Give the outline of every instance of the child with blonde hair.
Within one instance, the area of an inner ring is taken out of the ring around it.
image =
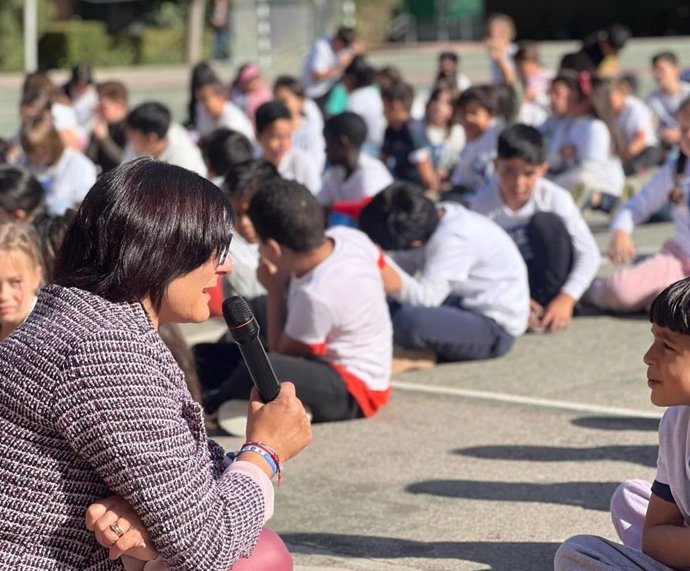
[[[36,234],[32,226],[24,223],[12,222],[0,223],[0,341],[4,340],[13,333],[16,328],[24,322],[33,308],[36,294],[42,282],[42,262]]]

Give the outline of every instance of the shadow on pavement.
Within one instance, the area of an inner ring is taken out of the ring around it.
[[[353,557],[375,559],[414,558],[454,559],[475,562],[488,565],[490,569],[528,569],[532,571],[549,570],[553,569],[553,558],[559,543],[517,542],[424,542],[385,537],[323,533],[288,533],[280,535],[292,553],[314,553],[315,549],[327,551],[331,554]]]
[[[619,482],[577,482],[545,484],[514,482],[501,482],[462,480],[429,480],[412,484],[406,488],[407,492],[414,494],[425,494],[451,498],[496,501],[529,502],[573,506],[600,511],[608,511],[611,496]]]
[[[619,445],[601,446],[589,448],[576,448],[543,446],[497,445],[491,446],[473,447],[455,450],[454,453],[459,455],[476,458],[502,460],[551,462],[574,461],[578,462],[587,461],[620,461],[636,463],[650,467],[655,467],[657,459],[657,445]]]
[[[637,431],[653,431],[657,433],[660,419],[633,417],[624,417],[602,416],[600,417],[581,417],[573,419],[571,422],[574,426],[601,430],[618,431],[632,430]]]

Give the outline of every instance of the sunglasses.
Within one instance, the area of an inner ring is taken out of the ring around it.
[[[227,244],[223,248],[220,253],[218,261],[217,267],[220,267],[224,265],[230,252],[230,247],[232,240],[233,234],[230,234]]]

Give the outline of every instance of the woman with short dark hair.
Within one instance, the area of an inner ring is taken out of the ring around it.
[[[255,397],[250,404],[247,439],[255,445],[244,447],[235,461],[224,458],[222,449],[206,437],[201,408],[189,395],[182,373],[156,331],[162,323],[199,322],[209,318],[207,289],[232,268],[227,254],[233,223],[233,210],[216,186],[190,171],[149,159],[141,159],[120,166],[102,176],[89,192],[66,235],[55,269],[55,285],[43,287],[31,316],[0,347],[0,496],[0,567],[48,569],[144,569],[154,558],[171,570],[237,570],[247,563],[236,560],[249,557],[257,569],[291,569],[290,557],[281,541],[261,529],[272,512],[273,492],[270,479],[284,461],[298,453],[311,440],[310,426],[291,383],[283,384],[277,400],[265,405]]]

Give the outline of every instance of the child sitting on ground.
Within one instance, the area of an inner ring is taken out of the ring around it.
[[[278,377],[293,379],[300,399],[311,411],[314,422],[343,420],[371,416],[387,402],[390,393],[391,327],[380,269],[382,255],[365,235],[351,228],[337,227],[324,231],[324,211],[304,186],[293,181],[277,181],[263,186],[252,198],[249,214],[259,237],[262,262],[257,275],[268,292],[268,320],[267,335],[270,361]],[[227,399],[247,399],[253,383],[234,344],[197,345],[197,355],[202,379],[221,387],[206,404],[212,410]]]
[[[465,145],[458,157],[456,165],[450,177],[450,181],[453,191],[464,197],[469,198],[487,183],[493,173],[494,161],[498,136],[504,127],[501,120],[497,118],[498,112],[496,97],[491,86],[477,86],[469,89],[462,93],[456,104],[460,123],[464,130],[466,141]]]
[[[678,144],[681,136],[677,118],[678,107],[690,94],[690,84],[681,81],[679,64],[677,56],[674,52],[664,51],[652,56],[652,68],[653,76],[658,88],[649,95],[646,102],[657,118],[657,135],[662,144],[668,149]]]
[[[393,308],[394,345],[410,352],[398,352],[401,359],[418,360],[419,366],[428,366],[429,361],[447,362],[493,358],[507,353],[512,346],[515,338],[526,330],[529,313],[529,287],[525,264],[514,242],[500,227],[486,217],[469,211],[458,203],[433,203],[409,183],[395,182],[377,195],[361,213],[359,226],[391,256],[383,270],[386,293],[395,297],[399,305]],[[404,361],[405,367],[416,368],[416,363]],[[397,373],[404,370],[401,360]]]
[[[227,172],[221,187],[233,206],[235,214],[235,234],[231,243],[230,252],[233,258],[233,271],[226,275],[224,291],[226,297],[239,294],[249,300],[265,295],[266,291],[258,281],[256,275],[259,264],[259,239],[248,213],[251,200],[255,193],[265,185],[281,179],[274,165],[262,159],[253,159],[232,166]]]
[[[5,222],[0,225],[0,341],[4,340],[14,332],[26,319],[33,308],[38,290],[42,281],[42,266],[37,234],[34,229],[28,224],[17,222]]]
[[[225,128],[220,128],[199,140],[199,147],[208,170],[208,178],[218,186],[222,184],[226,173],[235,165],[249,160],[254,157],[254,147],[249,139],[240,132]]]
[[[362,207],[373,196],[394,181],[382,162],[360,151],[366,139],[367,128],[363,119],[357,113],[345,112],[327,119],[324,131],[326,142],[326,155],[331,168],[325,173],[322,188],[317,198],[322,205],[330,207],[339,202],[356,203]]]
[[[296,181],[304,185],[315,195],[321,190],[321,172],[318,166],[318,157],[308,155],[301,150],[294,147],[292,139],[294,127],[292,114],[286,105],[278,101],[271,101],[261,105],[256,112],[256,130],[259,147],[259,156],[272,163],[283,178]]]
[[[218,79],[210,78],[205,82],[200,84],[195,91],[195,96],[197,101],[196,122],[199,135],[204,136],[219,128],[226,128],[235,130],[243,134],[252,141],[254,137],[252,122],[242,110],[234,103],[226,99],[226,88]]]
[[[409,85],[401,82],[393,84],[382,91],[384,115],[388,124],[385,132],[381,155],[382,162],[387,165],[393,176],[397,180],[404,180],[420,185],[427,191],[436,191],[438,183],[431,159],[422,122],[412,119],[411,112],[414,96],[414,89]]]
[[[671,157],[657,172],[650,182],[644,186],[642,190],[623,205],[611,224],[611,239],[607,253],[614,263],[626,264],[635,258],[635,252],[632,235],[635,226],[642,223],[668,203],[672,204],[672,216],[675,223],[675,237],[664,244],[661,252],[629,268],[620,269],[608,278],[595,279],[585,298],[600,309],[624,313],[641,311],[647,308],[659,292],[672,283],[690,275],[690,214],[688,208],[688,200],[690,196],[690,163],[686,160],[690,153],[690,100],[686,100],[677,111],[681,134],[679,154]]]
[[[547,168],[545,160],[545,146],[541,134],[533,127],[517,124],[504,130],[499,137],[495,177],[479,194],[471,204],[473,210],[487,216],[509,233],[519,248],[528,268],[531,300],[530,328],[534,330],[548,330],[555,332],[568,326],[571,321],[575,304],[590,285],[599,267],[600,257],[597,245],[579,210],[566,190],[543,178]]]
[[[655,131],[655,122],[652,111],[641,99],[629,94],[627,82],[620,80],[612,80],[609,94],[611,106],[626,146],[626,151],[623,164],[625,176],[634,175],[661,163],[664,155],[664,151],[658,142]]]
[[[649,313],[654,339],[643,360],[647,367],[647,383],[651,390],[650,401],[657,406],[667,407],[659,427],[659,448],[656,477],[653,483],[640,480],[628,480],[617,488],[611,500],[611,513],[615,529],[623,545],[595,536],[576,536],[565,542],[555,554],[555,571],[574,571],[604,569],[619,569],[649,571],[667,571],[690,568],[690,530],[686,524],[690,519],[690,480],[688,472],[690,429],[690,279],[686,278],[669,286],[654,300]]]
[[[550,168],[548,178],[574,194],[578,205],[610,212],[615,208],[623,191],[624,175],[621,159],[626,153],[625,143],[611,108],[607,84],[593,79],[589,72],[563,72],[552,83],[564,83],[569,87],[568,115],[569,121],[551,137],[547,159]]]

